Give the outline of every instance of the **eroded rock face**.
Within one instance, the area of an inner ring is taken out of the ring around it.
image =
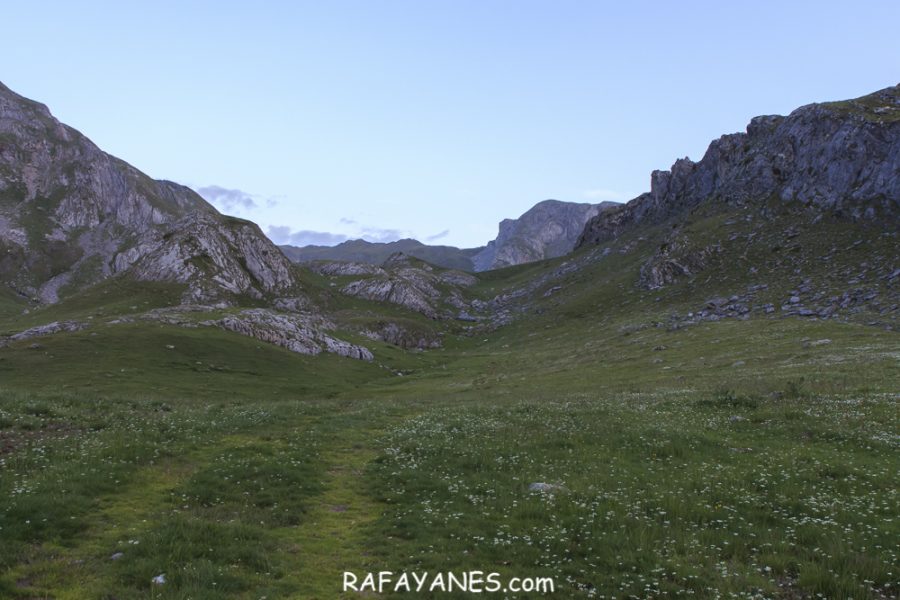
[[[0,84],[0,277],[16,291],[44,303],[54,303],[63,295],[134,267],[140,279],[186,282],[191,285],[190,300],[199,300],[223,293],[245,293],[253,295],[285,289],[294,284],[285,257],[253,224],[224,217],[191,189],[171,182],[153,180],[130,165],[101,151],[86,136],[56,120],[45,106],[22,97]]]
[[[336,261],[334,262],[324,262],[312,263],[308,265],[311,270],[322,275],[329,276],[348,276],[371,275],[386,275],[384,269],[379,266],[365,263],[353,262]]]
[[[639,284],[645,289],[657,289],[673,283],[684,277],[695,275],[706,268],[710,259],[722,250],[721,246],[715,245],[696,247],[687,239],[679,235],[668,237],[651,258],[641,266],[639,280]]]
[[[498,237],[472,258],[476,271],[483,271],[561,256],[570,252],[574,247],[587,222],[601,212],[618,205],[614,203],[586,204],[547,200],[537,204],[517,219],[505,219],[500,223]]]
[[[369,361],[373,360],[373,355],[367,348],[337,339],[325,333],[326,329],[333,327],[320,318],[309,315],[284,314],[265,309],[248,309],[213,321],[204,321],[199,324],[206,326],[214,326],[283,347],[293,352],[310,355],[317,355],[323,351],[354,359]]]
[[[651,190],[619,208],[602,213],[590,220],[579,239],[578,245],[601,243],[615,237],[639,224],[648,225],[660,223],[705,201],[736,204],[774,200],[857,219],[897,219],[900,214],[900,85],[853,101],[810,105],[799,108],[787,116],[765,116],[754,118],[743,133],[726,135],[712,142],[702,160],[694,162],[686,158],[677,160],[670,171],[655,171],[651,176]]]
[[[238,219],[194,213],[178,221],[169,230],[153,230],[146,233],[135,246],[115,256],[114,263],[117,271],[129,270],[137,279],[151,281],[170,281],[188,284],[184,302],[207,302],[220,296],[222,292],[247,295],[258,298],[268,294],[286,291],[295,284],[290,264],[286,257],[263,236],[257,225]]]
[[[4,346],[11,342],[25,340],[37,337],[45,336],[63,332],[72,332],[81,330],[89,326],[86,322],[70,321],[55,321],[47,324],[34,327],[6,337],[0,337],[0,346]]]
[[[434,319],[449,316],[440,306],[445,304],[457,309],[469,309],[469,304],[463,296],[461,290],[476,283],[477,279],[468,273],[452,270],[436,272],[433,266],[425,262],[401,253],[396,253],[386,260],[382,268],[372,269],[365,269],[374,276],[350,282],[341,288],[342,294],[371,300],[396,304]],[[341,275],[348,274],[347,267],[348,263],[333,263],[334,267],[326,267],[330,273]],[[357,265],[361,267],[372,267],[369,265]]]
[[[440,337],[432,332],[414,331],[397,323],[389,321],[385,321],[376,326],[368,329],[362,333],[372,339],[382,341],[406,349],[421,349],[438,348],[442,346]]]
[[[422,314],[430,318],[437,318],[437,311],[433,305],[440,297],[440,292],[424,278],[396,275],[355,281],[345,286],[340,291],[346,295],[396,304]]]

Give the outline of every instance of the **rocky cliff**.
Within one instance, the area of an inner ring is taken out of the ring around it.
[[[618,205],[610,202],[598,204],[585,204],[546,200],[535,205],[517,219],[505,219],[499,225],[499,236],[472,258],[476,271],[483,271],[561,256],[571,251],[588,221],[599,214]]]
[[[900,213],[900,86],[895,86],[855,100],[808,105],[797,109],[788,116],[762,116],[752,119],[745,132],[726,135],[711,143],[703,158],[698,163],[686,158],[678,160],[669,171],[654,171],[651,176],[651,190],[617,209],[603,212],[589,221],[579,239],[578,245],[601,243],[637,226],[657,224],[684,213],[703,202],[716,202],[732,205],[772,201],[854,219],[896,223]]]
[[[66,294],[130,269],[138,279],[174,281],[187,284],[186,301],[209,300],[222,295],[245,294],[256,296],[286,290],[294,285],[289,262],[254,224],[224,217],[192,190],[169,181],[156,181],[126,163],[102,151],[81,133],[57,121],[45,106],[18,95],[0,84],[0,280],[21,295],[43,303],[54,303]]]

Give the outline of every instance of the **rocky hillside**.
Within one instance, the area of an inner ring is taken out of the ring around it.
[[[762,204],[774,200],[776,206],[806,207],[818,213],[872,222],[895,223],[900,215],[900,85],[851,101],[813,104],[799,108],[787,116],[762,116],[752,119],[745,132],[725,135],[711,143],[704,157],[698,163],[686,158],[676,161],[670,171],[654,171],[651,176],[651,190],[617,209],[603,212],[590,220],[579,239],[578,245],[598,244],[614,238],[626,231],[661,223],[673,217],[682,216],[703,202],[734,206],[757,202],[763,210],[772,210]]]
[[[256,297],[287,291],[294,285],[289,262],[253,223],[224,217],[192,190],[168,181],[156,181],[122,161],[102,151],[81,133],[57,121],[45,106],[18,95],[0,84],[0,280],[21,296],[40,303],[55,303],[63,296],[114,275],[130,270],[137,279],[185,283],[185,301],[206,301],[233,294],[245,294]]]
[[[569,253],[574,247],[587,222],[591,219],[611,208],[619,206],[615,203],[587,204],[564,202],[556,200],[547,200],[537,204],[517,219],[505,219],[499,225],[499,236],[473,257],[475,271],[483,271],[531,262],[548,258],[554,258]]]
[[[450,246],[427,245],[413,239],[404,239],[387,243],[375,243],[362,240],[350,240],[334,246],[320,246],[312,245],[301,247],[286,245],[280,247],[289,259],[298,263],[307,263],[315,261],[342,261],[380,265],[398,251],[440,267],[470,271],[475,270],[471,258],[483,248],[463,249]]]

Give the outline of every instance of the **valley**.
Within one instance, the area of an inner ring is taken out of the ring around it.
[[[343,572],[496,572],[509,577],[551,577],[561,598],[897,598],[900,431],[900,264],[898,123],[873,110],[899,110],[897,87],[836,108],[846,120],[825,119],[829,131],[855,132],[878,160],[833,158],[819,174],[804,162],[795,182],[781,155],[776,177],[767,158],[784,141],[766,124],[765,142],[715,141],[708,160],[654,175],[652,192],[590,217],[576,247],[562,256],[473,273],[398,253],[381,262],[327,261],[292,265],[255,225],[218,214],[187,190],[165,186],[164,204],[147,181],[121,195],[133,206],[157,206],[153,227],[114,211],[90,227],[69,218],[73,197],[88,197],[84,176],[27,180],[34,194],[3,195],[5,268],[0,313],[0,596],[12,598],[357,598],[341,589]],[[16,189],[23,154],[3,137],[5,190]],[[48,190],[59,211],[36,224],[30,206]],[[425,591],[413,597],[469,598],[465,592]],[[814,196],[823,180],[852,191]],[[59,252],[59,241],[82,250],[77,258]],[[181,214],[184,203],[196,203],[201,215]],[[857,173],[855,160],[878,166]],[[28,270],[43,255],[55,262]],[[47,284],[62,275],[68,287]]]

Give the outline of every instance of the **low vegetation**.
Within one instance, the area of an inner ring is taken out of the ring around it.
[[[560,598],[896,598],[898,593],[900,436],[897,335],[890,306],[893,237],[871,234],[825,222],[766,237],[756,246],[726,245],[704,272],[649,291],[638,284],[639,267],[658,250],[658,237],[627,238],[562,259],[483,274],[469,293],[485,302],[502,295],[511,323],[433,321],[398,307],[341,296],[327,278],[305,273],[303,288],[345,327],[371,330],[382,318],[435,332],[442,346],[412,352],[356,335],[376,356],[371,364],[327,355],[308,357],[217,329],[115,319],[178,303],[179,287],[109,281],[57,305],[23,314],[19,298],[0,298],[0,331],[9,333],[54,320],[74,319],[91,325],[79,331],[8,342],[0,352],[0,596],[14,598],[341,598],[342,572],[483,570],[509,577],[552,577]],[[680,232],[701,245],[748,237],[756,226],[734,215],[698,214]],[[877,303],[853,305],[832,319],[789,315],[792,287],[809,307],[851,286],[865,287]],[[697,317],[714,294],[735,296],[753,309],[745,316]],[[805,247],[803,252],[773,251],[779,235]],[[773,215],[766,232],[782,231],[798,219]],[[749,285],[768,284],[746,300]],[[415,597],[466,597],[460,592]],[[831,261],[814,260],[834,248]],[[537,286],[521,298],[515,290]]]

